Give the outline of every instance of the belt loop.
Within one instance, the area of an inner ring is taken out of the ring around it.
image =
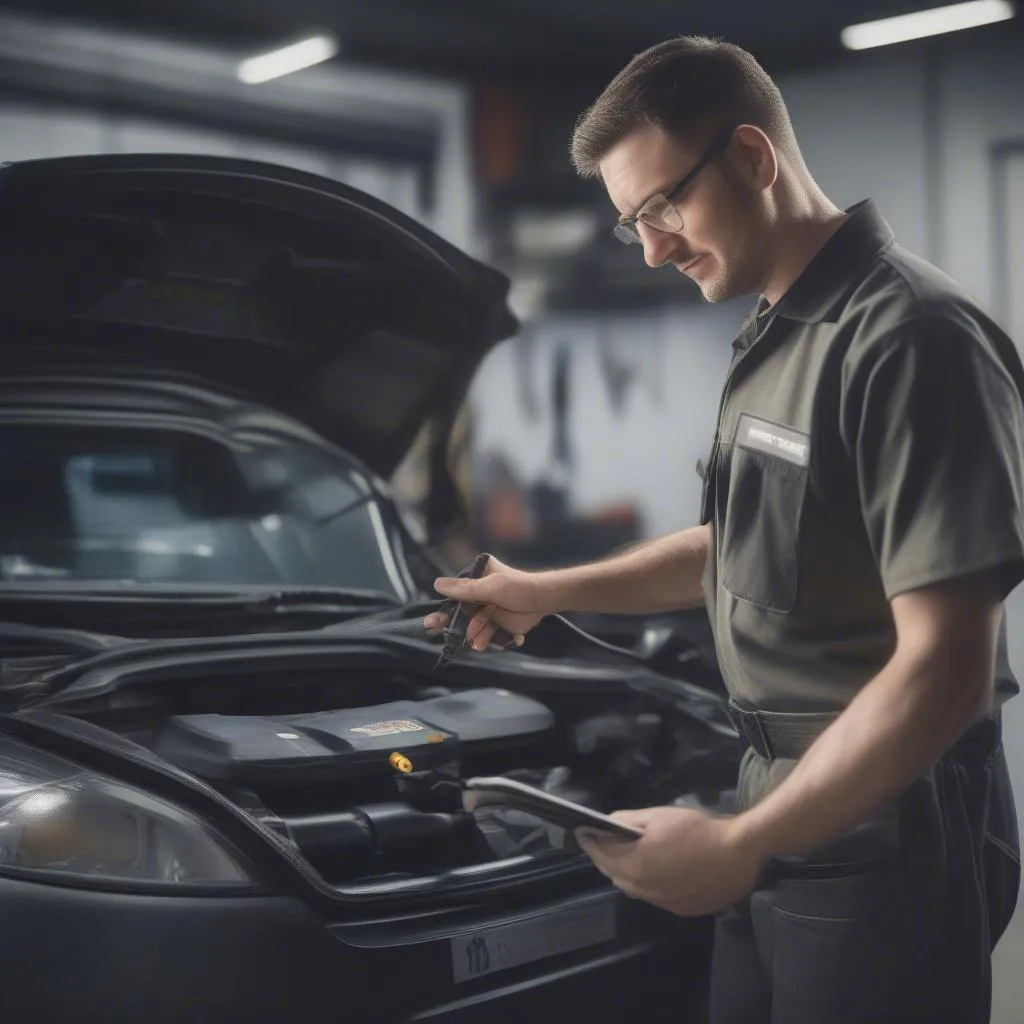
[[[755,711],[749,713],[750,717],[753,721],[754,727],[760,740],[762,749],[759,752],[767,761],[775,761],[775,752],[760,715]]]
[[[771,762],[776,759],[775,751],[761,717],[756,711],[743,708],[730,699],[727,706],[728,714],[737,730],[758,755]]]

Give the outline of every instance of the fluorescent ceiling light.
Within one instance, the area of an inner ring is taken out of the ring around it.
[[[237,77],[246,84],[257,84],[298,71],[330,59],[338,53],[338,45],[335,39],[324,35],[319,35],[264,54],[243,60],[238,66]]]
[[[841,38],[846,49],[861,50],[992,24],[1013,18],[1015,11],[1011,0],[973,0],[973,2],[960,3],[851,26],[842,31]]]

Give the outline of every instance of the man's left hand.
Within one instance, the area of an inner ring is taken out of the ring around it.
[[[748,895],[754,889],[760,866],[760,857],[740,842],[734,824],[736,818],[712,816],[696,810],[670,807],[658,807],[641,810],[616,812],[612,818],[642,830],[643,836],[635,841],[608,841],[585,829],[576,831],[577,841],[601,872],[625,894],[681,916],[699,916],[715,913]]]

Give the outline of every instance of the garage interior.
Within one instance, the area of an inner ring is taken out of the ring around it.
[[[522,567],[577,563],[694,522],[702,483],[692,467],[705,455],[732,339],[750,305],[747,299],[709,306],[669,267],[650,272],[635,248],[618,245],[609,234],[614,214],[599,183],[578,180],[568,160],[568,140],[576,117],[634,52],[679,33],[721,36],[751,50],[780,84],[811,172],[840,206],[873,197],[902,244],[942,268],[968,288],[1024,349],[1024,14],[982,27],[861,50],[843,45],[848,26],[909,13],[927,5],[908,0],[674,2],[659,0],[375,0],[371,2],[245,0],[0,0],[0,162],[97,153],[198,153],[266,161],[331,178],[376,196],[507,275],[521,330],[491,353],[476,376],[456,430],[457,481],[471,514],[461,533],[430,538],[454,565],[484,548]],[[1015,1024],[1024,1005],[1024,909],[1020,909],[995,954],[993,1024]],[[245,81],[238,68],[245,59],[315,36],[332,42],[330,59],[271,81]],[[1024,816],[1024,700],[1017,698],[1004,711],[1006,747],[1020,812]],[[429,432],[390,482],[413,517],[422,503]],[[1018,587],[1007,604],[1011,665],[1024,674],[1024,591]]]

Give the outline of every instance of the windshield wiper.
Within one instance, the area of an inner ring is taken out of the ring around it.
[[[78,586],[0,587],[0,619],[4,618],[4,606],[17,605],[22,614],[10,616],[19,619],[31,608],[41,611],[50,608],[87,615],[99,612],[122,617],[121,621],[172,619],[195,616],[241,620],[314,618],[329,622],[365,616],[402,607],[403,599],[385,592],[357,589],[325,587],[252,587],[207,589],[202,587],[156,587],[95,581],[87,586],[76,580]]]
[[[33,654],[43,652],[56,655],[89,656],[129,643],[126,639],[86,631],[61,628],[41,627],[13,622],[0,622],[0,657],[26,657],[26,650]]]
[[[169,585],[130,580],[64,580],[43,584],[0,584],[0,601],[41,600],[96,600],[132,602],[197,603],[238,606],[259,604],[332,603],[375,605],[381,604],[400,605],[404,599],[384,591],[323,585],[249,584],[191,584]]]
[[[364,611],[368,609],[386,609],[401,607],[405,602],[399,597],[376,591],[323,588],[287,588],[249,598],[241,603],[250,610],[279,610],[292,612],[298,610],[321,611],[332,608],[356,609]]]

